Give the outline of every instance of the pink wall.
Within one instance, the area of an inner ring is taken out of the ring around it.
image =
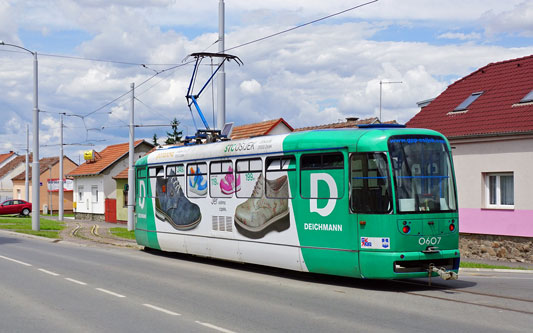
[[[489,234],[494,235],[522,236],[523,237],[533,237],[533,210],[500,210],[468,208],[459,208],[459,231],[463,233]]]

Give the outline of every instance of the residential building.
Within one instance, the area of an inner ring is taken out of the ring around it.
[[[346,117],[346,121],[342,121],[335,123],[325,124],[321,125],[298,128],[293,131],[306,131],[311,130],[330,129],[353,128],[359,125],[380,124],[379,118],[375,117],[368,118],[364,119],[360,119],[356,117]],[[383,123],[390,124],[396,124],[396,121],[388,121]]]
[[[67,176],[74,178],[74,198],[75,214],[76,218],[116,222],[116,207],[117,193],[116,182],[112,178],[128,167],[129,143],[120,143],[122,144],[111,145],[99,152],[94,152],[94,158],[88,160],[70,172]],[[137,140],[134,144],[134,161],[143,156],[154,146],[150,143],[143,140]]]
[[[273,135],[289,133],[293,131],[293,128],[282,118],[277,118],[279,119],[269,120],[257,123],[243,125],[239,126],[235,126],[231,134],[231,139],[234,140],[266,135]]]
[[[521,58],[489,64],[468,75],[452,84],[439,96],[425,105],[407,124],[408,127],[430,128],[442,133],[450,140],[455,167],[459,205],[460,229],[461,233],[483,234],[488,235],[533,237],[533,178],[530,174],[533,166],[533,55]]]
[[[13,191],[13,185],[12,178],[16,175],[25,170],[25,156],[19,156],[12,154],[10,156],[6,156],[0,168],[0,202],[9,199],[25,199],[24,192],[21,194]],[[30,160],[31,162],[31,155]]]
[[[10,152],[2,154],[0,154],[0,168],[2,167],[19,155],[12,151],[10,151]]]
[[[57,187],[59,183],[59,157],[46,157],[39,160],[40,176],[40,192],[39,190],[40,212],[46,206],[46,211],[53,212],[58,210],[59,206],[59,188]],[[11,179],[13,184],[12,191],[13,198],[21,199],[25,199],[25,163],[24,167]],[[72,212],[72,189],[71,185],[64,187],[63,208],[65,212]],[[77,167],[77,164],[67,157],[63,156],[63,173],[65,174]],[[32,202],[32,167],[30,163],[28,178],[29,184],[29,201]],[[67,184],[65,176],[64,178],[65,184]],[[19,156],[24,158],[25,162],[25,156]]]

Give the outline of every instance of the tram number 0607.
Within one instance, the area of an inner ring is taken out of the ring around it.
[[[441,237],[420,237],[418,241],[419,245],[438,245],[440,242],[441,241]]]

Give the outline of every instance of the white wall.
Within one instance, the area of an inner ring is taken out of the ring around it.
[[[76,203],[76,212],[82,213],[103,214],[105,213],[104,179],[104,176],[98,175],[99,176],[76,177],[74,180],[74,200]],[[98,201],[93,203],[92,192],[92,187],[97,185],[98,191]],[[79,186],[83,186],[83,196],[81,202],[79,195]]]
[[[21,163],[12,170],[4,175],[5,176],[0,179],[0,201],[2,201],[13,198],[13,185],[12,178],[18,175],[24,171],[25,169],[25,163]]]
[[[533,210],[533,179],[531,172],[533,165],[533,137],[501,141],[488,141],[472,143],[451,141],[452,151],[455,167],[460,208],[483,208],[484,198],[483,189],[484,185],[482,173],[490,172],[514,172],[514,196],[515,200],[514,209],[519,210]]]

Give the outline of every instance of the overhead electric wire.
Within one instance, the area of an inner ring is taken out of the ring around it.
[[[332,17],[337,16],[342,14],[362,7],[376,2],[379,0],[373,0],[344,10],[322,17],[296,26],[276,33],[259,38],[239,45],[229,48],[224,50],[224,53],[228,51],[232,50],[252,44],[261,41],[292,31],[321,21]]]

